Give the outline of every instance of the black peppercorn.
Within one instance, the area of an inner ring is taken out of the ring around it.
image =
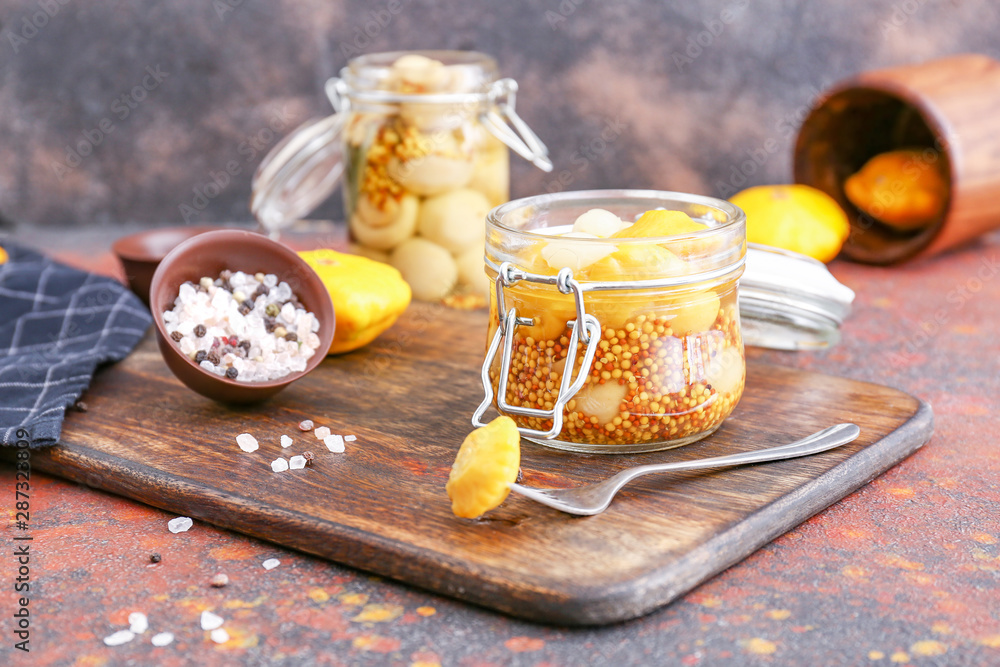
[[[306,461],[306,465],[311,466],[315,458],[314,452],[310,451],[305,451],[302,455]]]
[[[206,360],[207,356],[206,351],[200,350],[196,352],[194,359],[195,362],[200,364],[202,362]]]
[[[246,306],[245,302],[239,306],[238,311],[240,314],[245,316],[249,314],[252,309],[251,307]]]
[[[175,331],[170,334],[172,340],[176,342],[180,342],[183,337],[183,333],[182,335],[179,331]]]
[[[254,301],[251,299],[247,299],[242,302],[242,305],[248,309],[248,310],[252,310],[254,307]]]
[[[149,558],[151,563],[156,563],[161,562],[162,558],[160,554],[155,552],[151,554]]]
[[[249,340],[244,340],[240,342],[238,347],[243,349],[245,351],[244,352],[248,353],[251,347],[251,344]]]
[[[285,336],[286,341],[291,342],[295,342],[298,340],[297,335],[296,333],[292,332],[288,332]]]
[[[218,352],[213,350],[207,354],[206,359],[214,365],[219,365],[221,358]]]
[[[236,379],[238,375],[238,370],[234,367],[229,367],[225,374],[228,379]]]
[[[273,333],[278,326],[276,322],[273,318],[269,317],[264,320],[265,329],[267,333]]]
[[[202,324],[195,325],[194,332],[195,336],[200,337],[198,338],[205,336],[207,332],[207,328]]]
[[[253,298],[255,299],[260,296],[263,296],[269,294],[269,288],[263,284],[258,285],[253,294]]]

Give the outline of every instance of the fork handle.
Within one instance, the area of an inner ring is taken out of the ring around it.
[[[718,467],[724,467],[792,458],[809,455],[832,449],[855,440],[860,433],[860,427],[851,423],[843,423],[822,430],[806,438],[784,445],[730,455],[687,461],[645,465],[636,467],[624,472],[631,473],[619,479],[619,484],[623,485],[634,478],[648,474],[661,472],[691,470]]]

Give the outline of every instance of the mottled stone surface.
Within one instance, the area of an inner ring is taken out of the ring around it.
[[[34,475],[31,482],[32,628],[30,656],[12,654],[13,592],[0,596],[0,663],[7,665],[326,665],[477,666],[678,665],[770,666],[838,665],[975,667],[1000,664],[1000,468],[997,360],[1000,356],[1000,234],[927,262],[886,269],[836,261],[831,272],[857,292],[854,312],[845,325],[843,343],[825,353],[750,352],[768,361],[896,386],[933,404],[936,435],[912,457],[672,604],[641,619],[602,629],[560,629],[525,623],[197,522],[189,532],[174,535],[167,531],[168,513],[45,475]],[[99,231],[57,233],[35,230],[18,236],[78,265],[110,273],[117,270]],[[3,539],[5,554],[14,535],[14,467],[0,462],[0,505],[8,516]],[[128,614],[137,610],[149,616],[149,630],[126,645],[108,648],[101,640],[128,625]],[[230,641],[216,645],[198,623],[203,609],[223,616]],[[0,561],[0,582],[12,583],[17,563],[7,554]],[[149,639],[161,630],[175,633],[173,645],[154,648]],[[226,588],[213,588],[209,581],[220,571],[230,578]],[[268,572],[261,564],[271,557],[282,563]]]
[[[601,2],[594,0],[506,2],[313,0],[266,2],[232,0],[116,3],[109,0],[0,2],[0,217],[31,225],[148,225],[183,223],[182,203],[199,210],[190,222],[247,221],[250,177],[264,153],[293,125],[329,110],[320,88],[354,53],[417,48],[473,48],[497,55],[503,73],[520,81],[519,109],[551,148],[558,171],[546,175],[520,160],[514,162],[513,195],[522,196],[548,190],[599,187],[652,187],[721,195],[742,181],[733,171],[753,153],[763,158],[746,183],[782,182],[790,178],[790,145],[801,116],[823,88],[857,71],[970,51],[999,55],[1000,9],[992,0],[831,2],[775,0],[711,0],[695,3]],[[340,218],[340,203],[335,197],[314,216]],[[196,193],[213,190],[213,180],[221,184],[217,196],[201,200]],[[219,176],[230,162],[239,173],[228,180]],[[769,139],[776,141],[774,154],[759,153]]]

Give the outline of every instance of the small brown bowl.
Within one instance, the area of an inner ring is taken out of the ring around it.
[[[251,403],[266,399],[311,371],[323,361],[332,341],[335,325],[334,309],[329,294],[319,277],[293,250],[260,234],[241,230],[218,230],[201,234],[181,243],[162,260],[152,279],[150,298],[158,345],[169,368],[185,385],[204,396],[225,403]],[[181,285],[187,281],[197,284],[202,276],[216,277],[224,270],[274,274],[290,286],[293,293],[307,310],[316,316],[320,324],[318,351],[308,360],[306,370],[266,382],[241,382],[218,376],[206,371],[181,351],[167,335],[162,313],[172,309]]]
[[[117,239],[112,246],[112,250],[122,264],[130,288],[148,307],[151,281],[158,265],[169,252],[182,242],[193,236],[218,229],[217,227],[192,226],[194,227],[174,227],[148,230]]]

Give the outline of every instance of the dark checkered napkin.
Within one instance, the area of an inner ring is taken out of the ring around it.
[[[2,445],[13,445],[20,439],[28,439],[33,447],[55,444],[59,439],[65,410],[75,402],[89,385],[99,364],[121,360],[134,348],[151,323],[150,313],[136,296],[115,280],[68,267],[2,238],[0,245],[9,253],[9,260],[0,266],[0,433]]]

